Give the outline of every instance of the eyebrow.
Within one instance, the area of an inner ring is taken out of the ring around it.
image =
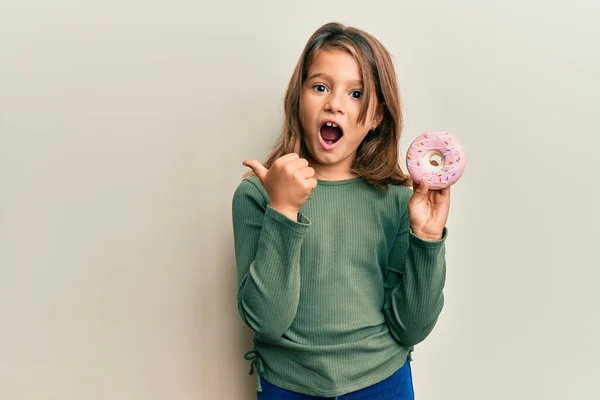
[[[307,80],[311,80],[315,78],[322,78],[330,80],[332,80],[331,76],[325,73],[316,73],[307,78]],[[353,80],[348,82],[349,84],[356,85],[361,85],[363,84],[362,80],[358,79],[359,80]]]

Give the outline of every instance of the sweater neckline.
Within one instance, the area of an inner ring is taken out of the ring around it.
[[[360,177],[353,177],[355,178],[351,178],[339,180],[321,180],[317,179],[318,185],[329,186],[336,186],[349,184],[360,181],[363,179]]]

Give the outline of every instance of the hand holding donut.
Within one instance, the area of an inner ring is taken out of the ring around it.
[[[450,204],[450,187],[439,190],[430,190],[428,183],[422,180],[419,184],[413,183],[414,192],[408,204],[408,209],[410,225],[412,230],[415,235],[425,240],[431,241],[440,240],[447,221]]]
[[[459,142],[451,135],[446,132],[426,132],[415,139],[411,144],[406,157],[408,171],[413,181],[414,193],[408,205],[411,228],[416,235],[426,240],[437,240],[441,239],[448,215],[450,202],[450,187],[461,177],[466,165],[466,157]]]
[[[272,208],[285,215],[292,220],[296,220],[298,213],[310,195],[312,191],[317,185],[317,181],[314,177],[315,173],[314,169],[308,166],[308,161],[295,153],[290,153],[281,157],[274,162],[270,169],[266,169],[258,160],[246,160],[242,163],[253,170],[265,188],[269,196],[269,204]]]

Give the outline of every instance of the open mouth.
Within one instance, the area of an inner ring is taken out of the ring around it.
[[[332,145],[336,143],[343,136],[343,132],[341,128],[336,124],[332,122],[326,122],[321,126],[320,131],[321,138],[323,139],[324,143],[328,145]]]

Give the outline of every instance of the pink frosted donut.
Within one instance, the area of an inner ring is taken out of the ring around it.
[[[435,190],[450,186],[456,182],[461,176],[466,166],[466,158],[459,142],[451,135],[446,132],[426,132],[416,138],[411,144],[408,150],[406,160],[408,171],[412,179],[417,183],[423,179],[429,184],[429,188]]]

